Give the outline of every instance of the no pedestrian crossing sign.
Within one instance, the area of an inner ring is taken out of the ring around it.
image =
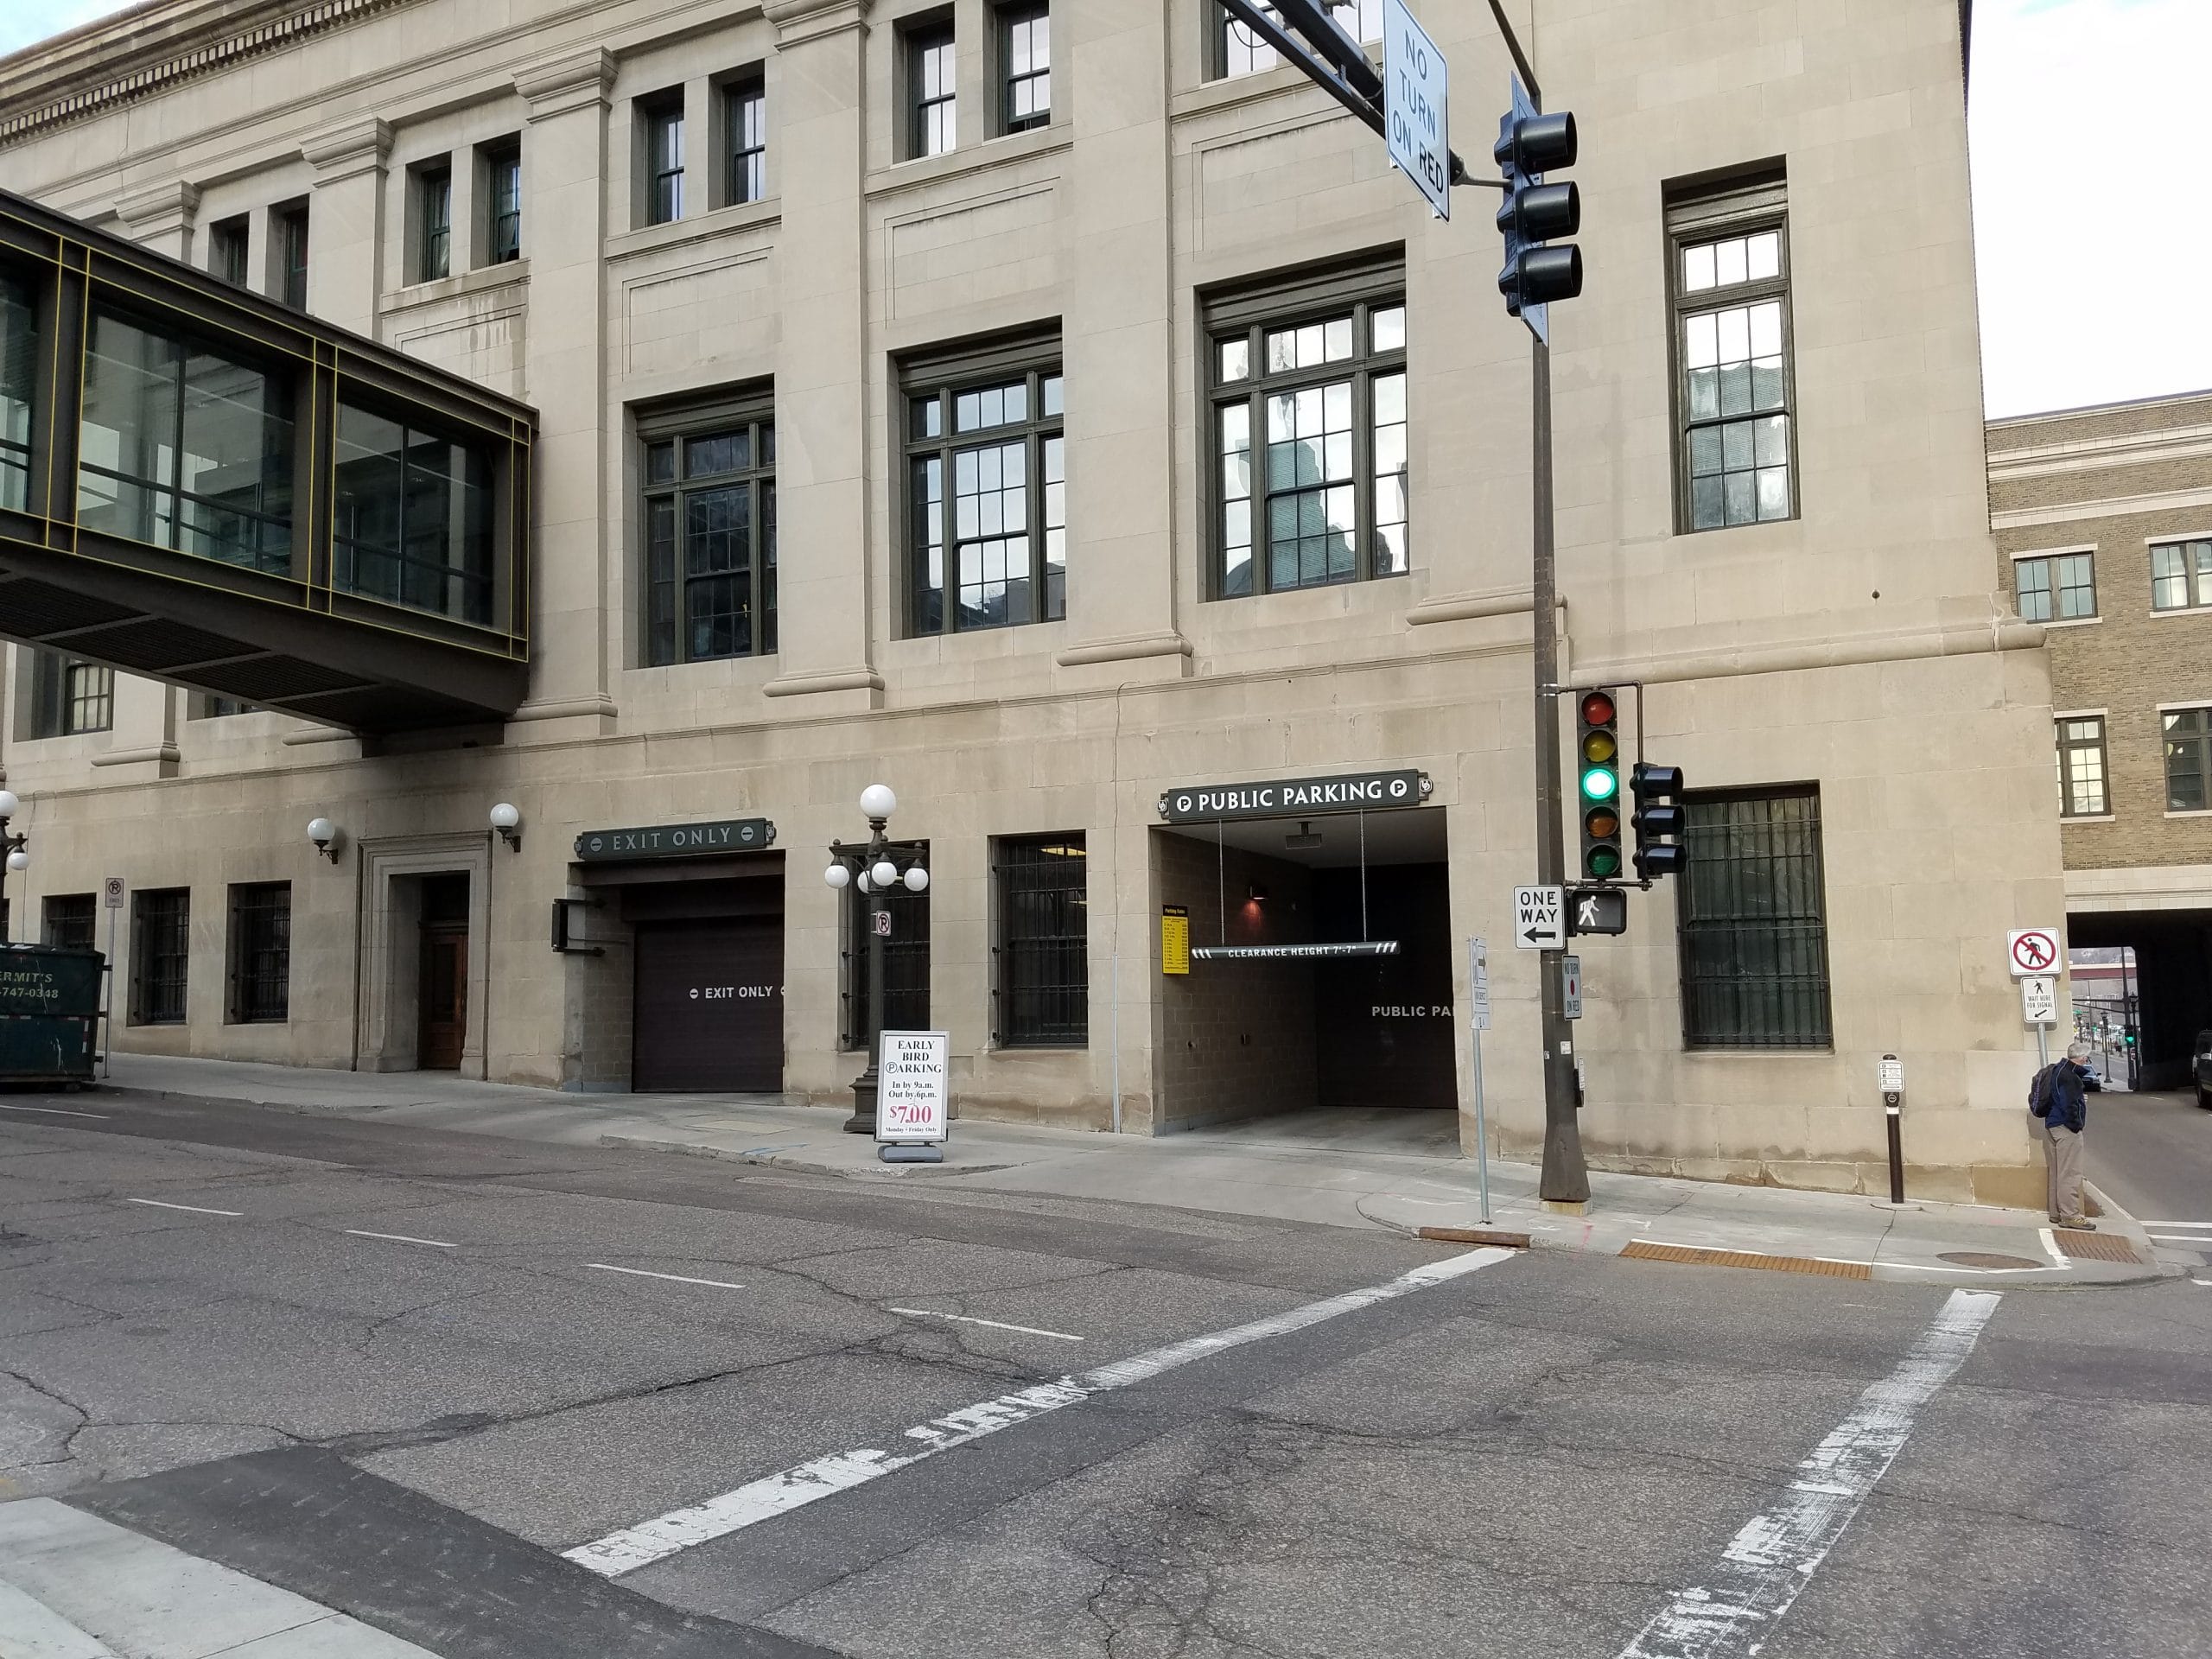
[[[1440,219],[1449,219],[1451,171],[1447,117],[1447,67],[1446,60],[1401,0],[1383,0],[1385,137],[1390,158],[1415,184]]]
[[[2009,934],[2007,951],[2010,973],[2015,979],[2056,975],[2059,970],[2060,949],[2056,928],[2041,927],[2014,931]]]

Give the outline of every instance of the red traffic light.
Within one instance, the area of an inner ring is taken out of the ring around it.
[[[1582,696],[1580,707],[1580,720],[1587,726],[1611,726],[1617,719],[1616,703],[1609,693],[1602,690],[1593,690]]]

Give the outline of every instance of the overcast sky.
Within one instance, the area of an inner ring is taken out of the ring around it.
[[[2207,118],[2207,71],[2212,68],[2212,0],[1976,0],[1971,119],[1986,410],[1993,416],[2212,388],[2212,118]],[[135,0],[0,0],[0,54],[123,8]]]

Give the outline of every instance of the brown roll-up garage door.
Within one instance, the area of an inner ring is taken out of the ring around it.
[[[641,922],[636,926],[632,1085],[638,1090],[779,1092],[783,1085],[783,969],[781,917]]]

